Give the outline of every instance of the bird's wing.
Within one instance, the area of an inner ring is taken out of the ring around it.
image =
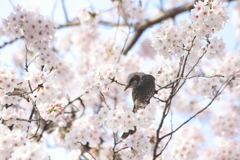
[[[155,78],[151,75],[143,75],[139,83],[138,87],[134,88],[132,92],[132,98],[134,102],[134,105],[136,105],[140,107],[145,107],[149,102],[149,101],[154,94],[155,92]]]

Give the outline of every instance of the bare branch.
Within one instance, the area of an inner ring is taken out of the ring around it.
[[[36,130],[34,135],[31,137],[29,138],[31,139],[36,137],[37,135],[37,133],[40,128],[40,122],[38,122],[38,126]]]
[[[112,83],[114,82],[120,85],[125,86],[127,85],[124,84],[119,82],[114,78],[116,77],[110,78],[109,76],[109,80],[110,79]]]
[[[53,122],[51,121],[47,121],[44,127],[43,128],[43,129],[38,138],[37,141],[38,143],[41,139],[43,134],[51,123]]]
[[[53,17],[57,4],[58,0],[55,0],[51,14],[52,18]]]
[[[24,52],[26,52],[25,57],[25,69],[27,73],[28,71],[28,67],[27,60],[28,62],[27,57],[28,52],[27,54],[28,51],[26,43],[25,46],[26,51]]]
[[[80,143],[82,146],[83,150],[89,154],[94,160],[97,160],[90,152],[86,150],[84,145],[80,142],[77,143]]]
[[[4,42],[3,45],[0,46],[0,49],[4,47],[9,44],[11,44],[16,41],[23,38],[23,37],[19,38],[16,38],[7,42]]]
[[[133,18],[131,22],[128,26],[128,32],[125,42],[124,40],[124,44],[120,53],[119,56],[117,63],[121,62],[120,61],[121,56],[122,54],[125,55],[126,54],[125,50],[129,50],[132,46],[133,44],[129,43],[128,44],[129,35],[130,35],[133,22]],[[123,17],[126,23],[128,24],[126,19]],[[132,17],[134,15],[134,11],[133,13]],[[136,42],[135,40],[134,44],[135,42]],[[131,46],[129,46],[130,44]],[[126,45],[126,49],[125,47]],[[135,33],[136,35],[136,32]]]
[[[165,104],[166,100],[163,100],[157,97],[153,96],[153,98],[159,100],[157,101],[164,102]]]
[[[179,87],[180,81],[182,79],[177,79],[179,80],[175,80],[175,82],[168,86],[172,89],[171,90],[170,94],[165,102],[165,106],[163,111],[162,113],[162,117],[159,124],[158,128],[156,132],[156,137],[157,137],[155,145],[153,151],[153,159],[155,159],[160,155],[158,154],[157,153],[157,149],[160,142],[160,139],[159,134],[162,127],[164,123],[164,121],[168,114],[170,110],[171,103],[173,98],[178,92],[182,87],[186,81],[188,79],[184,79],[184,80],[180,86]],[[180,60],[180,64],[179,69],[177,76],[184,77],[184,75],[186,64],[192,48],[193,47],[193,43],[196,37],[194,37],[192,41],[192,44],[189,50],[186,51],[188,51],[187,55],[183,56]],[[196,65],[194,67],[196,66],[202,57],[200,57],[196,63]]]
[[[116,151],[115,152],[117,153],[121,151],[129,148],[130,147],[124,147],[120,149]]]
[[[224,76],[219,74],[214,75],[210,76],[211,75],[198,74],[200,75],[197,75],[189,77],[180,77],[176,78],[173,82],[171,82],[168,84],[164,86],[162,86],[156,85],[160,88],[156,91],[158,91],[165,88],[166,89],[177,81],[181,79],[186,80],[196,78],[201,78],[199,77],[206,78],[210,78],[219,77],[224,78]],[[164,100],[159,100],[162,101]]]
[[[77,101],[78,99],[85,110],[85,105],[82,100],[80,95],[79,97],[78,97],[71,101],[69,101],[67,105],[55,116],[55,118],[59,116],[67,107],[76,101]]]
[[[156,155],[159,156],[160,156],[164,150],[165,150],[169,143],[172,138],[173,135],[170,135],[170,137],[162,150],[161,150],[159,154]],[[171,133],[173,130],[173,125],[172,120],[173,114],[171,109],[170,108],[171,113],[171,117],[170,121],[171,125]]]
[[[102,98],[102,100],[104,103],[108,108],[109,110],[110,108],[108,104],[107,104],[104,96],[102,92],[100,90],[100,94]]]
[[[29,122],[35,121],[39,121],[40,119],[31,120],[27,119],[25,119],[17,118],[16,120]]]
[[[144,29],[137,29],[139,30],[135,30],[134,34],[131,38],[126,45],[127,46],[123,48],[122,53],[124,55],[126,55],[128,52],[133,46],[137,41],[144,31]]]
[[[62,6],[65,18],[68,23],[69,21],[67,13],[65,4],[64,0],[61,0],[62,4]]]
[[[116,140],[117,142],[116,137],[116,133],[113,132],[114,145],[112,149],[113,153],[113,160],[115,160],[116,156],[115,147],[116,149],[117,144]]]
[[[14,88],[14,91],[12,92],[7,93],[8,96],[18,96],[25,99],[26,101],[27,99],[27,103],[28,102],[32,101],[31,97],[27,95],[27,92],[25,90],[17,88]]]
[[[174,130],[171,132],[165,135],[158,139],[157,140],[156,144],[160,144],[158,143],[163,139],[168,136],[171,136],[172,138],[172,134],[179,130],[182,127],[187,123],[197,116],[197,115],[201,113],[209,107],[213,102],[224,90],[230,83],[234,78],[234,76],[230,76],[222,85],[217,91],[215,95],[211,100],[206,106],[207,107],[205,107],[199,111],[187,120]],[[154,152],[153,159],[154,160],[159,156],[160,156],[162,152],[158,153],[160,154],[155,154]]]

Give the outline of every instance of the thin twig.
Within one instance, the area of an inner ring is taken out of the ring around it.
[[[100,90],[100,94],[102,98],[102,100],[104,103],[108,108],[109,110],[110,108],[108,104],[107,104],[104,96],[102,92]]]
[[[67,13],[65,4],[64,0],[61,0],[62,4],[62,6],[65,18],[68,23],[69,21]]]
[[[170,85],[169,85],[171,89],[170,95],[168,97],[166,101],[162,101],[165,102],[165,106],[163,111],[162,113],[162,117],[157,130],[156,133],[156,137],[157,137],[155,145],[153,151],[153,160],[157,158],[158,157],[157,150],[158,146],[160,142],[160,139],[159,134],[162,127],[164,123],[164,121],[168,114],[170,110],[171,103],[173,98],[178,92],[182,87],[186,81],[188,79],[184,79],[184,80],[180,86],[179,87],[180,81],[182,79],[177,79],[179,80],[175,80],[175,82]],[[190,54],[191,50],[193,46],[193,43],[196,37],[194,37],[192,41],[192,44],[189,50],[186,51],[188,51],[187,55],[185,55],[182,59],[181,57],[180,63],[179,70],[177,75],[181,77],[184,77],[184,73],[186,66],[188,58],[188,57]],[[195,64],[194,68],[196,66]],[[197,63],[199,62],[198,60]]]
[[[16,118],[16,120],[29,122],[35,121],[39,121],[40,119],[31,120],[27,119]]]
[[[112,83],[114,82],[120,85],[125,86],[127,85],[124,84],[119,82],[114,78],[116,77],[110,78],[109,76],[109,80],[110,79]]]
[[[81,142],[77,142],[80,143],[82,146],[83,150],[89,154],[94,160],[97,160],[90,152],[85,149],[83,144]]]
[[[0,49],[4,47],[9,44],[11,44],[17,41],[18,40],[24,38],[22,37],[18,38],[16,38],[7,42],[4,42],[3,45],[0,46]]]
[[[43,135],[43,134],[47,128],[52,122],[53,121],[47,121],[44,127],[43,128],[43,129],[38,138],[37,141],[38,143],[40,141]]]
[[[115,149],[117,144],[116,140],[117,142],[116,137],[116,133],[113,132],[114,146],[112,149],[113,155],[113,160],[115,160],[116,156],[116,155]]]
[[[51,17],[53,17],[55,11],[58,1],[59,0],[55,0],[51,14]]]
[[[78,97],[71,101],[69,101],[67,105],[55,116],[55,118],[59,116],[67,107],[76,101],[77,101],[78,99],[85,110],[85,105],[82,100],[80,95],[79,97]]]
[[[172,138],[172,135],[171,135],[164,147],[160,152],[161,153],[157,154],[157,156],[161,155],[164,150],[165,150]],[[173,113],[171,109],[170,108],[171,116],[170,120],[171,126],[171,133],[173,130],[173,121],[172,123]]]
[[[172,138],[172,134],[179,130],[182,127],[187,123],[197,116],[197,115],[201,113],[209,107],[213,102],[224,90],[230,83],[234,78],[234,76],[230,76],[219,88],[215,95],[212,99],[208,104],[207,106],[202,109],[192,116],[178,127],[176,129],[169,133],[165,135],[158,139],[157,138],[157,142],[159,142],[163,139],[168,136],[171,136]],[[153,159],[154,160],[159,156],[161,155],[160,153],[158,154],[154,154]]]
[[[32,62],[34,62],[37,58],[38,57],[40,56],[38,55],[34,57],[34,59],[29,62],[28,66],[30,66]]]
[[[38,122],[38,126],[36,130],[34,135],[31,137],[29,138],[31,139],[37,136],[37,133],[40,128],[40,119]]]
[[[130,147],[124,147],[120,149],[116,151],[115,152],[117,153],[121,151],[129,148]]]
[[[25,68],[26,72],[28,72],[28,68],[27,59],[27,55],[28,51],[26,43],[25,46],[26,51],[25,58]]]
[[[153,98],[154,98],[161,102],[165,102],[164,103],[168,101],[164,100],[163,100],[157,97],[153,96]]]
[[[157,91],[161,90],[165,88],[168,89],[169,87],[170,86],[176,82],[177,81],[181,79],[186,80],[194,78],[201,78],[199,77],[208,78],[220,77],[224,78],[224,76],[219,74],[210,76],[209,75],[205,75],[204,74],[200,75],[197,75],[189,77],[179,77],[175,79],[175,80],[169,83],[164,86],[161,86],[157,85],[159,88]]]

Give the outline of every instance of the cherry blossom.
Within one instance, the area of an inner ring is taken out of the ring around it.
[[[77,10],[69,12],[68,1],[61,1],[63,21],[56,23],[61,16],[47,16],[40,11],[31,11],[23,6],[15,5],[6,17],[3,17],[0,29],[1,40],[0,87],[0,159],[38,159],[43,160],[52,159],[51,152],[47,153],[44,147],[49,148],[49,142],[53,140],[54,145],[66,150],[67,159],[95,159],[152,160],[232,159],[239,159],[239,118],[240,75],[239,50],[229,51],[228,40],[218,32],[228,29],[229,10],[231,2],[223,2],[219,0],[209,0],[194,2],[182,0],[173,0],[167,5],[144,0],[142,1],[113,0],[100,7],[94,2],[81,3]],[[154,95],[146,106],[133,112],[132,89],[124,91],[127,75],[135,71],[150,74],[155,77],[156,90]],[[239,2],[235,2],[233,9],[233,15],[236,37],[239,38]],[[137,130],[125,138],[121,138],[121,134],[130,130]],[[10,64],[5,61],[5,55],[13,56],[13,60]],[[190,14],[179,19],[178,15],[186,11]],[[12,50],[13,54],[7,50]]]
[[[46,152],[43,148],[43,146],[36,143],[35,143],[27,142],[29,143],[25,143],[27,144],[19,147],[15,150],[14,151],[11,155],[11,160],[16,160],[20,158],[25,160],[26,158],[26,160],[30,158],[31,159],[37,159],[48,160],[49,158]]]

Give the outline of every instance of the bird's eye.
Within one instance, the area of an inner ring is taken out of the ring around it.
[[[134,81],[133,77],[132,80],[131,78],[129,84],[130,84]]]

